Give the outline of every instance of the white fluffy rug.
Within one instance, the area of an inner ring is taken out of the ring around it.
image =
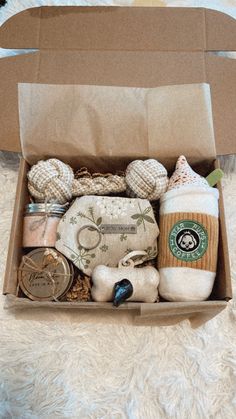
[[[201,418],[230,419],[236,418],[236,303],[230,302],[227,309],[205,325],[196,330],[191,329],[187,320],[176,326],[162,327],[133,327],[128,316],[105,318],[102,314],[95,319],[87,313],[56,311],[27,311],[14,314],[3,309],[4,297],[0,296],[0,418],[39,419],[43,418],[120,419],[154,419],[164,418],[197,419]],[[16,184],[18,165],[18,156],[11,153],[0,153],[1,214],[0,221],[1,254],[0,259],[2,277],[4,272]],[[233,282],[235,289],[236,279],[236,166],[235,157],[224,159],[223,164],[227,173],[224,180],[224,192],[228,229]],[[19,1],[9,0],[8,13],[16,11]],[[25,5],[52,4],[56,2],[24,1]],[[226,6],[233,9],[235,2],[225,1]],[[56,1],[61,4],[78,4],[82,2],[62,2]],[[182,5],[192,3],[181,1]]]

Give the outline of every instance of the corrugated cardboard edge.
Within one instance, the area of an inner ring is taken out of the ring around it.
[[[204,301],[200,302],[191,302],[173,303],[165,302],[162,308],[158,313],[158,308],[154,307],[150,304],[141,304],[140,315],[135,317],[135,324],[140,325],[150,325],[154,324],[159,325],[163,324],[168,325],[172,325],[184,320],[187,319],[190,321],[192,327],[198,327],[207,321],[211,319],[227,307],[227,302],[223,301]]]
[[[28,168],[26,161],[22,157],[20,163],[16,193],[15,202],[12,220],[11,230],[8,251],[3,288],[3,294],[16,294],[17,286],[17,268],[19,267],[22,253],[18,251],[22,246],[22,234],[23,214],[23,210],[27,194],[27,185],[21,180],[26,177],[26,173]]]
[[[218,181],[217,187],[219,191],[219,212],[220,232],[222,240],[222,249],[224,256],[224,260],[225,282],[225,300],[228,301],[233,298],[232,297],[232,284],[231,280],[230,263],[229,255],[228,242],[227,235],[226,222],[224,204],[222,185],[222,183]],[[215,162],[215,168],[220,168],[220,164],[218,158]],[[218,261],[219,265],[220,261]]]
[[[32,317],[32,310],[65,310],[72,309],[78,311],[89,310],[92,320],[96,321],[98,312],[104,315],[108,314],[117,316],[122,313],[126,313],[132,316],[132,324],[139,326],[170,326],[178,323],[184,320],[189,320],[193,328],[198,327],[214,317],[227,307],[227,302],[223,301],[186,302],[172,303],[168,302],[151,304],[145,303],[125,303],[117,308],[110,303],[82,302],[43,302],[31,301],[27,299],[20,299],[13,295],[8,294],[6,297],[5,308],[19,312],[19,310],[28,310],[28,317]]]

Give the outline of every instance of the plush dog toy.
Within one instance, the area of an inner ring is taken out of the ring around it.
[[[181,156],[178,160],[176,165],[176,169],[169,182],[168,191],[161,197],[160,206],[160,229],[158,265],[160,276],[160,284],[159,291],[161,296],[168,301],[198,301],[207,299],[211,293],[213,286],[216,273],[218,241],[218,202],[219,194],[217,189],[210,186],[207,180],[194,172],[188,164],[185,157]]]

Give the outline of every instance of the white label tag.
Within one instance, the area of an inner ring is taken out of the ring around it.
[[[137,234],[137,225],[135,224],[101,224],[99,228],[102,234]]]

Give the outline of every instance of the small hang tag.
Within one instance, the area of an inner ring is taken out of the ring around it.
[[[102,234],[137,234],[137,225],[135,224],[101,224],[100,227],[99,227]]]
[[[134,250],[136,251],[132,251],[126,255],[119,261],[118,268],[131,267],[133,267],[141,264],[144,262],[148,255],[146,251],[140,250],[142,251],[138,251]],[[135,260],[132,259],[135,258]]]
[[[215,186],[222,178],[224,174],[224,172],[220,169],[216,169],[210,173],[206,178],[206,179],[208,183],[211,187]]]

